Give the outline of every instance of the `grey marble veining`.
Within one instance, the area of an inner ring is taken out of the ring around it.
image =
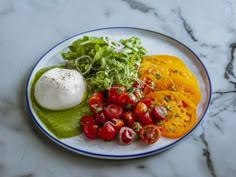
[[[179,0],[174,1],[168,0],[118,0],[114,1],[98,0],[77,1],[55,0],[44,1],[28,0],[0,0],[0,7],[0,127],[0,177],[62,177],[66,176],[73,177],[109,177],[127,176],[134,177],[188,177],[192,176],[211,177],[236,177],[236,151],[236,140],[235,136],[236,114],[236,0],[201,0],[197,1]],[[35,63],[49,48],[68,37],[87,30],[111,26],[131,26],[149,29],[163,33],[177,39],[189,47],[199,56],[209,72],[213,91],[211,103],[203,122],[193,134],[175,147],[156,155],[139,159],[123,161],[117,161],[103,160],[85,157],[68,152],[52,143],[34,129],[25,108],[24,99],[26,79]]]

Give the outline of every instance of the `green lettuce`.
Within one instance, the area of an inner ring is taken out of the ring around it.
[[[87,82],[90,89],[97,91],[105,90],[109,90],[112,85],[121,85],[127,88],[127,89],[131,89],[134,82],[138,80],[138,71],[142,57],[146,54],[146,50],[141,46],[141,42],[139,38],[133,37],[126,39],[122,39],[118,41],[112,41],[108,36],[102,37],[83,36],[83,37],[75,41],[68,47],[68,51],[61,54],[66,63],[66,67],[75,68],[83,75]]]

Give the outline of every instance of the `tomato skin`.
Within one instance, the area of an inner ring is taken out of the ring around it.
[[[117,131],[118,133],[120,130],[124,125],[124,121],[121,119],[119,119],[113,118],[112,121],[114,127]]]
[[[83,132],[84,134],[87,138],[92,140],[97,138],[98,132],[98,126],[96,125],[89,125],[87,127],[86,125],[83,129]]]
[[[129,127],[131,127],[131,126],[134,122],[135,118],[133,112],[129,111],[128,112],[124,112],[122,115],[122,119],[123,119],[125,125]]]
[[[88,100],[88,103],[89,105],[101,103],[103,102],[103,94],[101,92],[97,92],[93,94],[92,94]]]
[[[159,126],[153,125],[148,125],[146,126],[145,126],[141,129],[140,134],[140,136],[141,140],[147,144],[153,144],[158,141],[161,135],[161,132],[159,128],[157,127]]]
[[[94,125],[95,123],[94,117],[89,115],[86,115],[80,118],[80,126],[83,131],[83,129],[84,127],[90,125]]]
[[[139,116],[135,119],[139,120],[137,121],[140,122],[141,125],[144,126],[153,124],[153,119],[152,121],[151,113],[149,112],[145,112],[145,113],[140,116]]]
[[[159,121],[164,120],[167,114],[167,111],[165,107],[161,106],[154,106],[153,110],[152,108],[152,113],[154,120],[158,122]]]
[[[152,99],[148,98],[144,98],[139,101],[143,103],[149,108],[150,108],[152,104]]]
[[[132,93],[124,93],[120,94],[120,95],[118,99],[118,104],[120,104],[123,108],[128,110],[132,109],[134,105],[135,105],[137,101],[136,96]]]
[[[120,118],[122,114],[123,110],[123,109],[120,105],[116,104],[112,104],[108,105],[105,109],[105,113],[107,117],[111,119],[116,118]]]
[[[98,134],[98,136],[102,139],[106,141],[110,141],[116,138],[116,136],[117,132],[112,124],[114,124],[110,121],[107,121],[99,131]]]
[[[133,142],[137,139],[137,135],[131,128],[127,127],[122,127],[119,133],[119,143],[123,145],[127,145],[132,143]]]
[[[141,102],[138,102],[134,108],[133,112],[135,116],[139,117],[144,116],[142,115],[148,111],[148,107],[146,106],[147,105]]]
[[[105,113],[106,112],[102,111],[98,113],[97,114],[95,118],[95,122],[98,124],[102,125],[108,121],[109,119],[105,114]]]
[[[118,103],[118,99],[120,95],[121,94],[126,92],[125,88],[121,86],[115,85],[116,86],[112,86],[109,91],[108,94],[108,104],[112,104],[113,103],[117,104]]]

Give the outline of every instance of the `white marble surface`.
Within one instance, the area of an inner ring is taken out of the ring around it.
[[[236,116],[236,0],[178,0],[174,1],[170,0],[110,0],[50,0],[46,1],[26,0],[0,0],[0,113],[0,177],[88,177],[92,176],[97,177],[119,176],[142,177],[150,176],[157,177],[189,177],[193,176],[210,177],[236,177],[236,140],[235,136]],[[139,159],[121,161],[101,160],[78,155],[66,151],[56,146],[34,130],[24,105],[24,99],[26,79],[35,63],[47,50],[59,42],[75,34],[88,30],[107,26],[129,26],[145,28],[160,32],[175,38],[191,48],[202,60],[209,72],[212,81],[213,93],[210,107],[201,126],[187,139],[173,148],[156,155]]]

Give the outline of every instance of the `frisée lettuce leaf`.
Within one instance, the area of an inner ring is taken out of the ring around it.
[[[141,41],[138,37],[133,37],[126,39],[121,39],[118,41],[112,40],[109,36],[99,37],[87,36],[83,36],[83,37],[75,41],[68,47],[68,51],[62,53],[62,56],[65,61],[67,67],[73,68],[78,70],[82,74],[86,80],[90,89],[97,91],[105,90],[109,90],[112,85],[122,85],[128,89],[132,88],[133,83],[138,80],[138,71],[142,57],[146,54],[146,50],[141,46]]]

